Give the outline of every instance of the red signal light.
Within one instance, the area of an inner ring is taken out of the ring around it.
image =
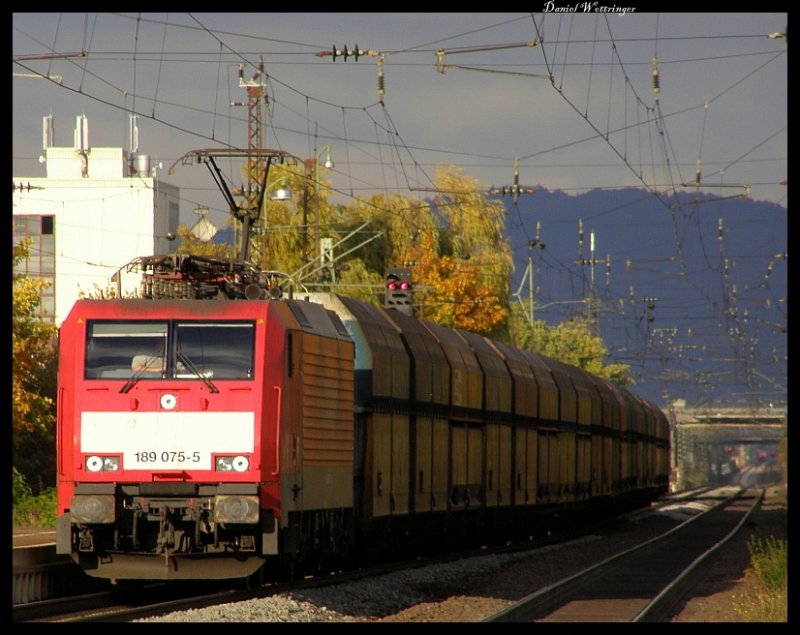
[[[386,286],[387,289],[393,291],[408,291],[411,287],[410,281],[404,280],[391,279],[387,281]]]
[[[385,296],[384,307],[397,309],[408,315],[413,315],[413,286],[411,280],[411,269],[393,268],[385,271],[384,277],[385,287]]]

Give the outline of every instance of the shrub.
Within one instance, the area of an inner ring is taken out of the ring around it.
[[[15,491],[13,506],[13,525],[17,527],[55,527],[57,518],[57,498],[55,488],[48,488],[37,496],[27,495],[17,500]]]
[[[15,506],[31,496],[31,490],[24,476],[14,467],[12,467],[12,505]]]
[[[787,586],[788,568],[788,546],[787,541],[780,541],[770,535],[764,542],[752,536],[748,546],[751,559],[751,571],[758,576],[768,591],[779,591]]]
[[[764,542],[756,537],[751,537],[748,547],[752,566],[747,570],[746,575],[755,578],[755,584],[752,591],[738,598],[738,603],[734,610],[747,622],[788,622],[788,541],[780,541],[770,535]]]

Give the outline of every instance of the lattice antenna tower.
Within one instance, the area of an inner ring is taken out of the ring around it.
[[[239,65],[239,87],[247,90],[248,125],[246,174],[247,178],[246,188],[242,193],[245,200],[245,206],[251,218],[257,218],[256,224],[263,232],[265,220],[256,208],[260,200],[260,190],[263,179],[263,173],[266,167],[266,160],[259,154],[264,147],[263,120],[264,107],[266,103],[266,76],[264,69],[263,58],[260,58],[257,70],[249,80],[244,78],[244,64]],[[259,263],[265,254],[261,248],[260,241],[251,239],[250,253],[254,262]],[[240,102],[232,102],[232,105],[245,105]],[[255,235],[259,235],[260,231],[256,230]]]

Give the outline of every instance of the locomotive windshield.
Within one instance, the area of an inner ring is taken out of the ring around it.
[[[212,322],[214,323],[182,322],[176,324],[176,363],[177,377],[184,377],[187,373],[191,377],[198,373],[205,377],[217,379],[250,379],[252,375],[254,340],[254,330],[252,324]]]
[[[201,379],[206,380],[253,379],[254,327],[252,322],[205,321],[199,322],[165,320],[161,321],[90,321],[87,326],[87,336],[85,360],[85,379]]]

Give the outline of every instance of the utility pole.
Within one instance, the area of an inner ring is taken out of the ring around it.
[[[512,202],[516,205],[520,194],[530,194],[535,193],[535,189],[531,186],[521,186],[519,183],[519,161],[517,157],[515,160],[514,166],[513,183],[510,185],[504,185],[497,187],[491,186],[488,191],[489,194],[499,194],[504,197],[509,194],[512,198]]]
[[[528,308],[526,317],[530,325],[534,322],[535,291],[533,282],[534,272],[534,267],[532,255],[533,248],[537,248],[541,250],[545,249],[545,244],[540,240],[541,223],[537,220],[535,238],[528,241],[529,251],[528,261],[526,270],[523,274],[518,290],[514,294],[525,311],[525,307],[522,302],[521,293],[523,286],[527,280],[529,293],[528,302]]]
[[[535,238],[528,243],[529,248],[528,267],[529,302],[529,323],[533,325],[534,317],[534,307],[535,303],[534,299],[535,293],[533,281],[534,267],[532,256],[532,251],[535,247],[541,250],[545,249],[545,244],[540,240],[541,225],[540,221],[537,221]]]
[[[250,218],[256,220],[258,227],[255,233],[262,233],[266,228],[266,219],[256,207],[263,202],[260,190],[262,186],[265,161],[261,152],[264,146],[263,135],[263,107],[266,84],[266,77],[264,71],[263,57],[260,58],[257,72],[248,80],[244,80],[244,64],[239,65],[239,86],[247,90],[248,128],[247,161],[247,180],[246,189],[242,194],[245,200],[245,209]],[[263,248],[263,241],[255,240],[252,246],[253,262],[261,264],[265,254]],[[240,102],[232,102],[232,105],[245,105]]]
[[[304,266],[309,263],[309,239],[308,234],[309,222],[308,211],[310,199],[313,198],[315,202],[314,209],[314,240],[315,250],[323,260],[326,253],[321,247],[320,210],[320,193],[321,185],[319,173],[319,164],[323,154],[325,154],[324,168],[331,169],[335,166],[331,156],[331,145],[327,144],[314,158],[309,158],[304,161],[304,188],[302,226],[302,261]],[[313,195],[311,192],[313,186]]]
[[[594,231],[590,231],[590,241],[589,258],[584,260],[583,255],[584,228],[582,219],[579,219],[579,248],[578,259],[574,261],[574,264],[583,266],[587,264],[590,268],[590,284],[589,295],[587,300],[588,310],[588,319],[593,336],[600,337],[597,303],[597,296],[595,282],[595,264],[606,264],[606,285],[610,285],[610,255],[606,255],[606,259],[599,260],[595,258],[595,236]]]

